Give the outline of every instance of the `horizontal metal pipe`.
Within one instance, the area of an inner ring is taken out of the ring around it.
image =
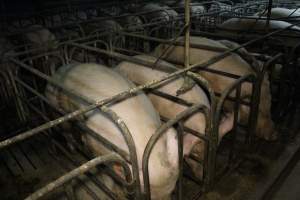
[[[73,123],[78,126],[83,131],[90,135],[99,141],[104,144],[105,147],[117,153],[125,160],[130,164],[131,164],[130,158],[129,154],[115,145],[113,144],[105,138],[100,135],[89,128],[79,120],[74,120],[77,122]],[[63,115],[67,114],[66,113],[65,111],[55,106],[44,96],[28,85],[24,82],[18,78],[15,78],[15,81],[23,87],[38,97],[56,111]]]
[[[117,125],[120,130],[125,141],[128,147],[129,151],[130,158],[133,169],[133,174],[135,179],[137,183],[137,185],[140,185],[139,174],[138,176],[139,171],[137,158],[137,154],[135,144],[132,135],[124,122],[115,112],[104,105],[100,108],[96,106],[96,107],[92,108],[101,110],[99,111],[105,114]],[[70,90],[55,80],[33,68],[32,68],[17,60],[12,58],[11,60],[20,66],[24,68],[42,78],[46,80],[50,83],[61,89],[72,97],[76,99],[78,99],[83,100],[86,104],[90,105],[94,105],[96,103],[95,101],[75,92]],[[4,141],[0,143],[0,150],[1,148],[1,144],[5,144],[5,141]],[[139,196],[141,191],[137,191],[137,196]],[[15,139],[19,136],[20,139],[22,135],[18,135]],[[140,186],[135,189],[140,190]],[[6,140],[9,141],[13,141],[14,138],[11,139],[13,140]],[[26,136],[26,134],[25,134],[22,136]],[[14,141],[15,143],[17,140]],[[81,113],[82,114],[86,112]],[[63,122],[58,122],[61,123]]]
[[[175,41],[164,39],[157,38],[149,36],[132,33],[122,31],[118,34],[139,38],[146,40],[162,43],[167,44],[179,46],[184,46],[184,41]],[[195,44],[191,43],[190,46],[191,48],[195,48],[208,50],[220,52],[225,52],[223,51],[229,50],[227,48],[215,47],[207,45],[197,44]]]

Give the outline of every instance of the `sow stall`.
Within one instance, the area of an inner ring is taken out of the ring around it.
[[[220,181],[220,177],[226,180],[226,175],[236,169],[245,159],[240,151],[244,150],[248,152],[254,137],[253,131],[257,120],[257,110],[261,80],[265,72],[275,64],[282,54],[277,54],[271,57],[257,54],[258,58],[264,57],[265,63],[262,69],[257,70],[257,74],[238,77],[231,74],[210,70],[208,66],[230,55],[231,52],[236,52],[241,48],[274,35],[278,32],[270,33],[231,50],[213,49],[220,52],[220,55],[204,63],[195,64],[184,69],[179,69],[137,59],[130,56],[142,53],[148,53],[149,49],[132,45],[132,41],[144,41],[144,43],[164,43],[169,44],[176,43],[176,37],[169,40],[126,32],[116,32],[117,37],[107,37],[106,33],[102,30],[94,35],[63,43],[55,50],[41,53],[39,49],[27,50],[8,57],[4,63],[8,66],[3,71],[3,78],[7,83],[3,89],[8,85],[13,88],[13,94],[20,121],[26,122],[24,127],[15,133],[3,134],[12,136],[0,142],[2,162],[7,172],[16,177],[15,171],[23,172],[32,166],[33,169],[44,168],[40,175],[44,178],[36,184],[34,179],[29,181],[33,186],[20,194],[20,198],[36,199],[48,194],[69,199],[74,197],[74,189],[80,185],[94,199],[98,199],[95,190],[102,190],[110,199],[119,199],[98,178],[93,176],[94,171],[89,169],[96,167],[99,171],[106,173],[127,190],[127,199],[150,199],[150,190],[148,168],[148,161],[153,147],[167,128],[175,125],[178,132],[178,153],[182,152],[182,141],[183,131],[188,132],[202,139],[205,143],[205,155],[204,160],[199,160],[192,155],[188,158],[179,157],[179,166],[180,174],[173,198],[184,199],[196,198]],[[139,86],[99,102],[91,101],[73,91],[68,90],[51,78],[52,72],[47,63],[54,61],[55,70],[61,66],[76,62],[83,62],[96,61],[95,57],[103,61],[109,66],[124,60],[151,67],[155,64],[158,69],[171,73],[162,80],[155,80],[148,84]],[[139,178],[135,149],[130,132],[120,118],[105,105],[128,98],[141,90],[155,94],[182,105],[189,106],[187,110],[180,114],[174,119],[167,119],[163,116],[160,117],[164,123],[151,138],[144,152],[143,163],[144,186],[142,190]],[[187,76],[208,92],[212,106],[208,108],[185,101],[175,96],[168,95],[154,89],[157,86],[183,75]],[[97,109],[109,116],[121,130],[129,148],[129,153],[125,152],[86,127],[79,116],[93,109]],[[67,140],[63,136],[63,130],[55,127],[67,121],[71,121],[76,128],[94,136],[114,153],[100,157],[92,157],[89,151],[76,139]],[[82,100],[88,105],[84,108],[68,114],[53,106],[44,95],[44,90],[46,83],[52,84],[74,98]],[[218,148],[218,126],[223,105],[225,101],[235,101],[234,124],[232,132]],[[205,70],[235,79],[235,83],[222,94],[215,94],[205,80],[195,74],[196,70]],[[182,120],[196,112],[202,112],[206,115],[207,127],[205,133],[198,133],[182,125]],[[202,164],[204,173],[202,180],[198,180],[190,173],[184,159],[193,159]],[[248,125],[242,125],[238,123],[238,110],[241,105],[249,106],[251,110]],[[251,101],[245,102],[240,99],[241,86],[249,81],[253,86]],[[114,173],[112,163],[119,163],[123,168],[124,176],[120,177]],[[116,45],[121,37],[126,41],[124,46]],[[52,112],[57,112],[61,117],[53,119]],[[73,151],[68,146],[69,141],[76,147]],[[210,48],[203,46],[198,46],[193,48]],[[86,183],[86,176],[92,185]],[[28,184],[24,175],[24,185]],[[131,44],[129,49],[125,44]],[[28,174],[37,172],[31,170]],[[192,182],[194,187],[188,186]],[[57,193],[51,193],[54,189]],[[51,200],[54,196],[48,196]],[[46,183],[50,184],[43,188]],[[5,96],[9,96],[6,91]],[[37,191],[30,195],[33,191]]]

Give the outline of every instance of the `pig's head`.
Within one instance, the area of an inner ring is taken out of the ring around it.
[[[55,35],[48,30],[39,25],[34,25],[29,28],[33,29],[34,30],[30,32],[25,34],[26,39],[32,44],[36,47],[45,47],[48,49],[54,48],[57,44],[57,41]]]
[[[219,139],[218,141],[220,142],[224,135],[230,131],[233,127],[234,116],[233,113],[227,113],[223,115],[219,123],[219,129],[218,131]],[[191,154],[199,160],[203,160],[204,158],[205,143],[203,140],[199,140],[199,138],[194,144],[189,154],[191,155]],[[185,160],[187,164],[192,171],[195,176],[199,179],[202,179],[203,177],[203,165],[200,164],[194,160],[189,158],[188,158]]]
[[[155,145],[150,155],[149,162],[149,175],[151,194],[151,200],[171,200],[171,195],[175,188],[178,177],[179,172],[178,163],[178,144],[177,135],[175,129],[170,128],[159,140]],[[143,182],[144,182],[143,178],[143,174],[140,170],[140,177],[142,188],[144,187]]]
[[[260,102],[259,106],[258,117],[257,122],[256,135],[263,138],[267,140],[273,140],[277,139],[277,132],[275,128],[275,126],[272,120],[271,113],[271,96],[269,83],[267,75],[266,75],[262,83],[261,90]]]

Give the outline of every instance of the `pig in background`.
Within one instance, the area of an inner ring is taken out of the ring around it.
[[[117,94],[136,86],[114,71],[104,66],[90,63],[90,64],[71,65],[62,67],[57,71],[53,78],[58,81],[68,89],[95,101],[99,101]],[[108,105],[124,122],[127,126],[132,135],[136,148],[139,170],[141,184],[143,189],[142,159],[144,150],[150,138],[161,125],[159,116],[150,101],[142,91],[127,99]],[[150,156],[149,163],[149,173],[152,199],[157,200],[165,200],[170,199],[171,193],[175,187],[178,175],[178,147],[176,133],[174,129],[170,128],[161,138],[156,144]],[[84,116],[84,124],[91,129],[128,153],[128,148],[122,135],[116,124],[111,121],[106,115],[97,110],[88,112]],[[68,112],[86,106],[83,102],[68,97],[62,92],[49,84],[46,90],[46,97],[56,106]],[[82,139],[85,145],[97,156],[109,153],[109,150],[90,135],[82,133]],[[116,171],[118,175],[122,172]],[[110,186],[113,191],[115,190]]]
[[[138,10],[142,11],[140,12],[150,12],[146,14],[144,14],[144,16],[147,20],[147,22],[162,21],[166,22],[171,21],[177,17],[178,15],[178,13],[174,10],[169,7],[168,6],[155,3],[151,3],[147,4]]]
[[[271,13],[270,17],[273,19],[278,19],[284,21],[299,21],[300,19],[300,10],[293,9],[281,8],[277,7],[279,8],[273,8],[271,9]],[[263,11],[256,13],[255,16],[262,16],[267,17],[268,11]],[[289,19],[286,17],[292,17]],[[282,18],[286,18],[287,19],[280,19]]]
[[[260,34],[266,34],[266,31],[270,32],[279,30],[283,30],[292,25],[292,24],[284,21],[280,21],[270,20],[267,27],[267,20],[265,19],[255,17],[253,18],[232,18],[225,21],[221,24],[217,25],[216,33],[224,37],[228,37],[234,39],[238,38],[242,35],[243,36],[252,37],[256,36]],[[284,34],[288,36],[281,36],[277,35],[273,36],[283,41],[285,46],[292,47],[299,43],[298,38],[294,38],[291,36],[298,36],[300,32],[300,27],[296,26],[292,26],[289,30],[285,30],[280,34]]]
[[[210,110],[210,102],[204,90],[197,85],[194,86],[183,94],[177,95],[177,91],[180,89],[185,80],[181,77],[170,81],[156,88],[155,89],[173,96],[177,96],[182,99],[195,104],[203,104]],[[152,68],[128,62],[122,62],[115,68],[119,71],[133,81],[139,84],[145,84],[154,80],[158,80],[166,76],[168,73]],[[188,107],[156,95],[149,93],[148,96],[156,109],[161,115],[170,119],[175,118],[180,113],[187,109]],[[202,160],[204,156],[204,142],[200,139],[186,132],[183,139],[183,155],[189,155],[193,153]],[[185,126],[200,133],[205,133],[205,127],[207,126],[204,114],[198,112],[188,117],[184,122]],[[220,123],[219,130],[219,139],[221,140],[224,135],[232,129],[233,123],[233,113],[223,117]],[[199,168],[199,164],[187,158],[187,161],[193,172],[198,178],[202,178],[203,171],[201,165]],[[154,63],[157,59],[155,57],[146,55],[139,55],[134,57],[136,58]],[[171,66],[170,64],[161,60],[160,63]]]
[[[270,86],[267,73],[266,73],[261,86],[261,93],[260,97],[258,119],[256,130],[257,136],[270,140],[276,139],[277,135],[274,124],[271,118],[271,99]],[[208,67],[208,68],[241,76],[251,73],[255,73],[249,64],[236,54],[232,53],[233,54]],[[173,46],[169,49],[169,45],[164,44],[160,44],[152,54],[157,57],[161,56],[164,51],[166,53],[161,58],[170,62],[178,64],[179,66],[183,66],[184,60],[184,46]],[[199,74],[205,78],[210,84],[214,91],[221,93],[223,91],[233,83],[234,79],[203,71],[199,71]],[[202,49],[190,48],[190,64],[194,64],[207,61],[211,58],[218,55],[220,53]],[[228,48],[220,42],[201,37],[190,37],[191,44],[197,44],[215,47]],[[240,122],[243,124],[247,124],[248,120],[249,110],[247,106],[240,106]],[[241,95],[244,100],[249,101],[249,97],[252,93],[252,86],[249,84],[243,84],[242,88]],[[233,110],[233,106],[232,103],[225,103],[225,109],[229,111]],[[184,41],[184,37],[178,40]]]
[[[124,43],[124,38],[118,36],[117,33],[123,30],[122,26],[117,22],[113,20],[100,20],[102,21],[92,22],[87,24],[83,27],[87,35],[94,35],[98,33],[100,34],[103,33],[107,33],[106,35],[102,36],[102,40],[108,43],[111,42],[114,44],[113,46],[121,47]],[[112,34],[112,33],[116,33],[116,34]]]
[[[24,34],[25,41],[26,43],[31,45],[34,48],[42,48],[46,50],[52,49],[55,48],[58,43],[58,42],[54,34],[52,33],[47,29],[40,25],[33,25],[28,28],[28,29],[33,31],[28,32]]]

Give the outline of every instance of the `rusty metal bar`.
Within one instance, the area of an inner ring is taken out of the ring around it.
[[[138,161],[137,160],[137,154],[135,144],[131,134],[129,130],[123,120],[120,118],[118,116],[115,112],[104,105],[103,104],[101,108],[95,107],[96,110],[97,108],[101,112],[105,114],[111,119],[113,120],[120,130],[123,136],[128,147],[129,151],[130,158],[133,170],[133,176],[137,183],[137,185],[140,185]],[[12,58],[12,61],[36,75],[46,80],[50,83],[61,89],[65,92],[72,98],[83,100],[86,104],[91,105],[95,105],[95,101],[70,90],[62,85],[52,78],[42,73],[37,70],[30,67]],[[137,187],[137,196],[141,196],[140,188],[141,187]],[[1,148],[1,143],[2,143],[6,142],[4,141],[0,143],[0,150]],[[17,137],[21,135],[16,136]]]
[[[242,83],[240,84],[238,84],[236,91],[235,98],[236,100],[234,104],[234,114],[233,131],[231,141],[229,156],[228,162],[230,162],[227,164],[231,165],[233,160],[235,147],[236,137],[238,133],[238,125],[239,111],[241,103],[241,95]]]
[[[184,42],[182,41],[175,41],[158,38],[153,37],[144,35],[141,35],[122,31],[118,33],[128,36],[140,38],[146,40],[162,43],[167,44],[173,45],[184,46]],[[227,48],[215,47],[207,45],[193,44],[192,42],[190,45],[191,48],[196,48],[208,50],[220,52],[225,52],[223,51],[229,50]]]
[[[78,127],[89,134],[102,143],[107,147],[105,148],[111,149],[111,150],[116,152],[117,153],[125,160],[130,164],[131,164],[130,157],[128,153],[123,150],[119,148],[115,145],[110,142],[106,139],[89,128],[80,121],[78,120],[74,120],[77,122],[74,124],[78,125]],[[59,108],[55,106],[44,96],[28,85],[24,82],[18,78],[15,77],[15,81],[30,92],[37,96],[38,97],[56,111],[61,114],[65,116],[66,112]]]
[[[23,134],[18,137],[17,141],[24,139],[33,135],[38,132],[38,131],[48,129],[46,128],[52,127],[58,124],[68,120],[76,116],[93,109],[100,105],[103,105],[111,100],[121,99],[138,91],[144,88],[151,87],[155,85],[160,84],[166,80],[175,77],[192,69],[199,67],[206,67],[206,65],[211,63],[216,62],[224,57],[224,55],[220,56],[216,56],[213,60],[208,61],[210,62],[205,62],[198,65],[193,65],[186,69],[177,71],[167,76],[161,80],[157,81],[153,81],[150,83],[143,86],[139,87],[133,89],[119,94],[115,96],[102,101],[96,103],[96,104],[88,106],[88,107],[78,111],[76,111],[66,116],[50,122],[45,124],[30,131],[26,132],[25,137]],[[0,142],[2,148],[12,143],[10,139],[10,142],[5,141],[1,143]],[[226,53],[229,53],[233,51],[234,50],[231,50]],[[238,47],[234,49],[237,49],[242,47]]]
[[[83,174],[87,172],[94,167],[101,164],[107,163],[111,163],[115,162],[121,164],[124,170],[128,172],[130,172],[130,168],[127,166],[126,162],[121,159],[116,153],[111,153],[111,154],[100,156],[91,160],[77,168],[68,173],[61,177],[50,183],[44,187],[38,190],[26,198],[24,199],[27,200],[36,200],[51,192],[57,188],[61,186],[75,178],[82,174]]]
[[[283,57],[283,53],[279,53],[274,56],[275,57],[270,58],[267,62],[265,62],[260,73],[258,73],[256,81],[254,84],[253,93],[251,98],[251,102],[250,111],[251,109],[249,120],[249,129],[247,139],[247,143],[250,145],[252,142],[252,136],[254,135],[255,129],[253,129],[257,123],[258,114],[259,104],[255,102],[259,102],[259,100],[261,96],[261,85],[264,78],[265,74],[274,63],[275,62],[279,59]]]
[[[185,57],[184,62],[185,63],[184,65],[186,68],[189,67],[190,63],[190,0],[185,0],[185,28],[186,26],[185,33],[185,49],[184,53]]]
[[[272,10],[273,0],[269,0],[268,7],[267,17],[266,26],[266,30],[269,31],[269,30],[270,26],[269,28],[271,14]]]
[[[216,107],[215,113],[213,120],[214,125],[212,126],[213,128],[212,133],[218,133],[212,136],[211,146],[209,148],[210,153],[209,160],[210,158],[209,164],[210,162],[209,173],[209,177],[215,177],[215,173],[216,163],[215,164],[216,158],[216,150],[215,148],[218,144],[219,140],[218,135],[219,137],[218,125],[220,121],[221,117],[221,111],[223,106],[226,99],[231,93],[233,91],[238,87],[244,82],[248,82],[245,80],[251,79],[255,79],[255,78],[254,74],[247,74],[249,75],[245,75],[238,79],[234,82],[228,87],[224,91],[221,96]],[[209,180],[208,182],[208,186],[209,188],[212,186],[213,180]]]
[[[184,130],[182,122],[180,122],[179,121],[177,130],[178,140],[178,158],[179,176],[177,183],[177,198],[178,200],[182,200],[183,192],[183,158],[183,145],[184,145],[183,141],[184,135]]]
[[[201,104],[198,104],[187,109],[179,114],[173,119],[170,120],[161,126],[151,137],[147,144],[143,154],[142,167],[143,171],[144,185],[144,192],[150,195],[146,196],[145,200],[151,200],[150,186],[149,173],[149,167],[148,169],[149,163],[149,158],[154,147],[154,146],[161,136],[171,127],[176,124],[183,119],[197,112],[202,112],[205,114],[207,126],[208,125],[210,124],[210,112],[207,107]],[[179,150],[180,152],[180,147]]]
[[[89,172],[84,173],[99,187],[107,194],[113,199],[117,199],[114,194],[111,194],[111,192],[103,183],[93,176],[93,174]],[[60,144],[54,139],[49,136],[48,133],[47,134],[46,131],[44,136],[50,137],[49,138],[54,145],[64,154],[74,165],[79,165],[80,163],[71,158],[71,157],[67,151],[63,148],[61,144]],[[47,121],[51,121],[50,120],[47,116],[45,116],[43,112],[38,109],[38,108],[34,106],[29,102],[25,99],[21,99],[26,102],[32,110],[33,110],[43,118]],[[123,179],[119,177],[117,179],[121,184],[127,187],[127,188],[133,186],[129,184],[134,184],[134,182],[130,180],[132,180],[131,174],[126,174],[125,177],[128,182],[123,181]],[[75,143],[77,148],[81,150],[83,150],[77,145],[79,144]],[[70,141],[73,143],[74,143],[74,141]]]

